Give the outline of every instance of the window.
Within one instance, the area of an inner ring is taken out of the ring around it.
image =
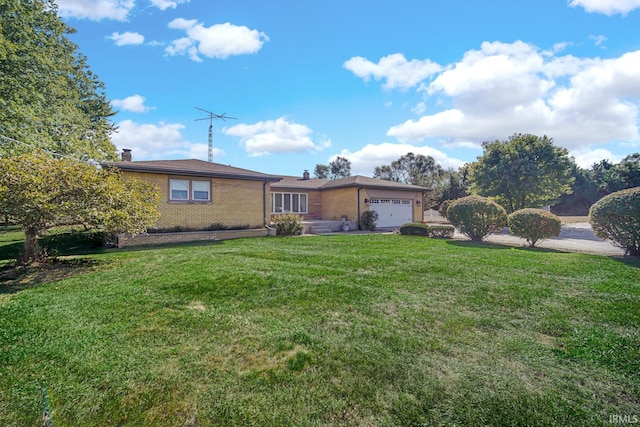
[[[182,180],[170,179],[170,200],[188,200],[189,190],[189,180]]]
[[[211,183],[207,181],[186,180],[180,179],[169,179],[170,192],[169,199],[171,201],[196,202],[207,202],[211,201]]]
[[[210,201],[210,182],[206,181],[192,181],[192,199],[196,201]]]
[[[272,213],[307,213],[307,193],[272,193]]]

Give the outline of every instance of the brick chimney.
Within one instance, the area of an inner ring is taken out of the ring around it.
[[[131,162],[132,160],[132,156],[131,151],[133,150],[124,148],[122,151],[121,156],[122,161],[126,161]]]
[[[308,170],[304,170],[303,175],[303,180],[308,180],[310,179],[310,175]]]

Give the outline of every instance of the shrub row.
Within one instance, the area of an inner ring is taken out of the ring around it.
[[[408,223],[401,226],[399,230],[401,235],[409,235],[429,237],[440,238],[453,238],[455,228],[450,225],[429,225],[421,223]]]
[[[508,226],[510,234],[524,238],[532,247],[542,239],[559,236],[561,228],[561,220],[555,215],[543,210],[530,208],[520,210],[508,215],[503,207],[487,198],[478,196],[468,196],[456,200],[443,202],[440,210],[452,224],[473,241],[481,241],[490,234],[499,233],[503,227]]]

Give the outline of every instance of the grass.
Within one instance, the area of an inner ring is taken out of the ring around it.
[[[62,270],[76,262],[76,276],[32,282],[27,274],[5,280],[0,289],[0,425],[39,425],[44,407],[50,409],[56,425],[408,426],[437,425],[606,425],[613,415],[640,415],[640,262],[634,260],[392,235],[338,235],[294,238],[262,238],[129,250],[114,250],[60,260]]]

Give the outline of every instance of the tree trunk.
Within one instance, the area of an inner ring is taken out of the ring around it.
[[[24,263],[29,263],[35,259],[38,251],[37,244],[37,240],[38,234],[36,228],[30,228],[25,231],[25,235],[24,252],[20,260]]]

